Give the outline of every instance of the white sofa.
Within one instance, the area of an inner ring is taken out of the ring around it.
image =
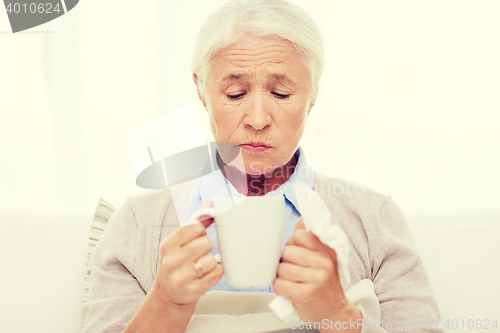
[[[2,270],[0,288],[0,333],[26,333],[59,332],[63,333],[79,332],[81,327],[80,308],[82,302],[84,273],[90,224],[93,219],[93,212],[87,216],[75,215],[63,215],[24,213],[10,214],[0,213],[0,259]]]
[[[79,332],[81,326],[80,307],[82,303],[83,280],[90,224],[93,219],[93,213],[86,215],[60,215],[25,213],[0,213],[0,260],[2,264],[0,291],[0,332],[11,333],[64,333]],[[497,282],[500,270],[500,209],[441,216],[436,214],[406,213],[436,295],[443,319],[472,320],[497,319],[500,326],[500,288]],[[454,332],[473,332],[467,328],[450,330]]]

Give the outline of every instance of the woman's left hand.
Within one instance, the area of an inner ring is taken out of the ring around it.
[[[290,300],[304,322],[316,322],[323,323],[326,318],[329,326],[333,321],[332,328],[336,322],[355,322],[362,317],[361,312],[348,300],[343,291],[339,276],[336,251],[322,242],[310,231],[306,230],[301,216],[297,221],[294,233],[287,242],[282,253],[281,261],[278,267],[277,276],[273,284],[276,294],[284,297]],[[346,332],[361,332],[356,329],[352,330],[347,329]],[[321,333],[329,331],[320,329]]]

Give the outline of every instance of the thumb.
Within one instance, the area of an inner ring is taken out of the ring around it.
[[[303,217],[302,216],[298,218],[296,223],[295,230],[301,229],[305,229],[305,226]]]
[[[304,221],[302,216],[298,218],[295,227],[295,231],[301,229],[305,229]],[[294,239],[294,235],[292,235],[288,240],[286,244],[284,245],[296,245],[296,243]]]

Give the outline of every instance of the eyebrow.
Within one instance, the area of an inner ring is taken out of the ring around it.
[[[230,80],[237,80],[248,77],[248,74],[230,74],[223,78],[223,81]]]
[[[271,77],[277,80],[287,81],[292,83],[293,81],[284,74],[278,74],[272,73],[267,76],[270,77]]]

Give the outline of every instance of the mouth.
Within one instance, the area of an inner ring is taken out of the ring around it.
[[[261,142],[248,142],[246,143],[238,145],[243,149],[247,151],[256,153],[261,152],[263,152],[273,147],[265,143]]]

